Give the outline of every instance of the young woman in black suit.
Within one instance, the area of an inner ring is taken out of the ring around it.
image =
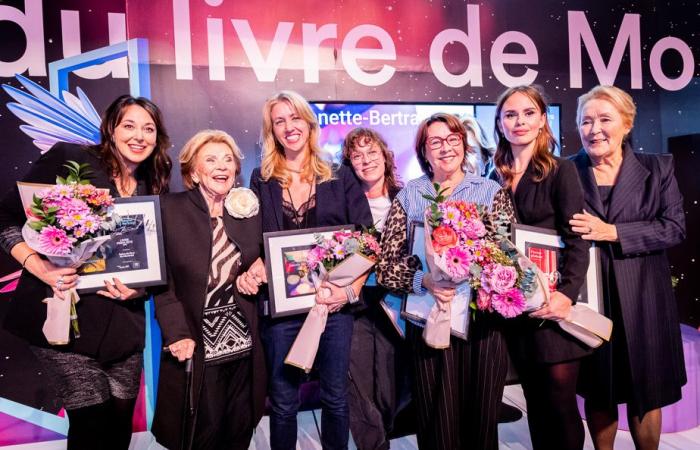
[[[145,333],[144,308],[145,290],[131,289],[119,282],[106,284],[97,294],[83,294],[76,306],[81,335],[66,345],[50,345],[42,333],[43,319],[46,315],[46,305],[41,302],[53,292],[58,294],[77,285],[76,269],[56,267],[31,249],[22,238],[20,230],[26,219],[16,187],[0,202],[0,245],[22,265],[23,270],[3,325],[7,330],[26,340],[55,385],[57,394],[69,417],[68,449],[127,449],[131,440],[133,411],[139,389]],[[37,160],[22,181],[53,184],[58,176],[68,176],[64,164],[69,160],[89,164],[93,175],[90,181],[95,187],[108,189],[113,197],[164,193],[168,191],[171,163],[166,152],[170,145],[159,108],[148,100],[125,95],[118,98],[107,108],[101,126],[101,143],[89,147],[59,142]]]
[[[589,260],[588,252],[589,244],[573,232],[568,222],[574,214],[582,211],[584,206],[583,193],[575,166],[569,161],[552,156],[551,151],[556,144],[547,120],[546,104],[541,93],[533,86],[521,86],[507,89],[497,101],[495,127],[498,141],[495,159],[496,172],[501,184],[511,192],[518,223],[556,230],[566,245],[562,252],[562,262],[556,291],[552,292],[549,303],[535,313],[512,320],[508,327],[508,344],[511,357],[520,376],[527,404],[528,420],[534,449],[581,449],[584,442],[584,432],[575,397],[580,358],[591,352],[586,346],[562,331],[555,322],[567,318],[583,283]]]
[[[307,101],[296,92],[282,91],[268,99],[263,108],[263,126],[262,131],[263,153],[261,167],[253,170],[250,186],[260,199],[263,232],[300,229],[337,225],[372,225],[372,218],[367,200],[354,174],[347,166],[333,166],[324,159],[318,143],[319,125]],[[324,282],[323,286],[331,291],[331,295],[325,298],[317,297],[317,303],[325,303],[330,311],[315,361],[320,379],[322,445],[324,449],[346,449],[348,444],[349,420],[347,398],[350,345],[354,318],[346,304],[356,301],[365,279],[361,277],[352,284],[352,297],[348,290]],[[296,417],[299,407],[299,388],[302,380],[301,371],[283,362],[303,323],[304,315],[281,318],[262,320],[262,336],[269,373],[268,388],[271,407],[270,420],[271,448],[276,449],[294,449],[296,445],[297,427]],[[251,292],[257,291],[257,284],[265,280],[264,266],[257,264],[249,270],[244,280]]]

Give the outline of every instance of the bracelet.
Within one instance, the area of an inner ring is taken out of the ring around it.
[[[38,255],[38,253],[36,252],[32,252],[25,257],[23,262],[22,263],[22,269],[25,269],[26,264],[29,258],[32,256]]]
[[[355,293],[354,289],[349,285],[345,287],[345,288],[348,301],[350,304],[354,304],[358,302],[359,298]]]

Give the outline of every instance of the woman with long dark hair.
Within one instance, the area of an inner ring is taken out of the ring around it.
[[[68,449],[127,449],[131,438],[131,421],[140,382],[145,334],[144,309],[145,290],[132,289],[117,280],[108,283],[96,294],[83,294],[76,306],[81,334],[66,345],[56,346],[48,343],[42,332],[42,318],[46,316],[46,307],[41,301],[53,293],[58,296],[76,285],[79,277],[75,268],[57,267],[30,248],[22,238],[20,230],[26,219],[17,189],[13,189],[0,203],[0,245],[22,265],[23,271],[6,316],[4,325],[7,330],[27,341],[50,379],[69,418]],[[108,189],[113,197],[129,197],[135,195],[160,194],[168,191],[171,163],[166,152],[170,145],[160,110],[150,100],[126,95],[118,98],[106,109],[101,126],[101,143],[91,147],[59,142],[36,161],[22,181],[53,184],[57,176],[68,176],[64,165],[68,160],[89,164],[92,172],[91,184],[98,188]]]
[[[552,152],[556,143],[547,120],[547,107],[542,93],[534,86],[518,86],[507,90],[498,98],[495,121],[497,148],[494,158],[497,178],[512,197],[518,223],[555,230],[563,239],[565,246],[561,253],[563,263],[559,269],[560,277],[555,291],[551,293],[548,304],[534,313],[516,318],[508,322],[506,335],[511,358],[519,374],[527,404],[528,422],[534,449],[581,449],[584,442],[584,432],[575,397],[580,358],[591,352],[589,348],[561,330],[555,322],[567,318],[583,284],[589,260],[588,252],[589,244],[578,236],[567,222],[574,214],[583,210],[583,193],[575,167],[571,162],[554,156]]]

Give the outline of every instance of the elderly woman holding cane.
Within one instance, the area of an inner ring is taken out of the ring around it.
[[[171,449],[188,448],[190,441],[194,449],[247,449],[256,426],[263,413],[265,393],[265,366],[258,331],[257,310],[253,298],[241,294],[239,287],[240,274],[259,258],[261,241],[260,218],[257,199],[251,190],[233,187],[240,171],[242,155],[234,140],[223,131],[207,130],[198,133],[186,143],[179,157],[183,179],[187,191],[166,196],[162,200],[163,223],[169,284],[166,290],[156,296],[156,314],[162,330],[164,344],[171,354],[164,354],[161,360],[158,396],[153,427],[153,432],[159,442]],[[187,381],[182,362],[193,357],[191,409],[194,414],[183,423],[182,417]],[[181,442],[182,435],[189,438]]]
[[[449,450],[463,448],[498,449],[497,422],[507,369],[506,347],[502,331],[502,320],[494,314],[480,311],[472,324],[468,341],[452,337],[447,349],[437,349],[427,346],[423,340],[421,327],[407,322],[406,337],[412,356],[413,396],[418,414],[418,444],[421,449],[440,449]],[[469,166],[469,154],[474,151],[468,144],[467,133],[461,122],[454,115],[437,113],[424,120],[418,128],[415,147],[416,155],[425,175],[409,182],[396,196],[389,211],[381,241],[382,251],[377,267],[378,283],[397,292],[413,292],[421,296],[430,291],[436,302],[450,303],[455,296],[456,286],[452,282],[435,281],[423,271],[420,259],[408,253],[408,235],[411,222],[423,220],[428,203],[423,194],[436,195],[433,183],[439,183],[449,200],[462,200],[484,206],[488,212],[484,219],[488,229],[492,229],[496,221],[513,219],[513,210],[508,193],[495,182],[473,174],[475,168]]]
[[[583,239],[594,242],[601,250],[605,312],[614,322],[612,339],[583,362],[579,391],[584,397],[587,422],[596,449],[612,449],[617,428],[618,404],[626,403],[630,429],[636,449],[655,449],[659,446],[661,427],[661,408],[679,400],[686,377],[676,301],[672,290],[670,269],[665,250],[682,242],[685,236],[683,201],[674,176],[673,161],[670,155],[639,154],[632,151],[629,136],[633,126],[636,110],[631,96],[617,87],[597,86],[578,99],[577,123],[583,148],[573,157],[585,191],[585,211],[574,216],[570,223]]]

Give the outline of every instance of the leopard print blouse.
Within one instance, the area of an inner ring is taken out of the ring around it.
[[[422,264],[418,256],[408,254],[408,226],[409,222],[407,214],[398,198],[392,202],[385,224],[381,240],[382,253],[376,267],[377,280],[379,284],[397,293],[410,293],[413,289],[413,281],[417,270],[422,270]],[[505,221],[514,222],[515,215],[510,193],[505,189],[501,189],[496,192],[489,212],[488,210],[482,219],[487,230],[487,236],[491,237],[495,236],[496,223]]]

